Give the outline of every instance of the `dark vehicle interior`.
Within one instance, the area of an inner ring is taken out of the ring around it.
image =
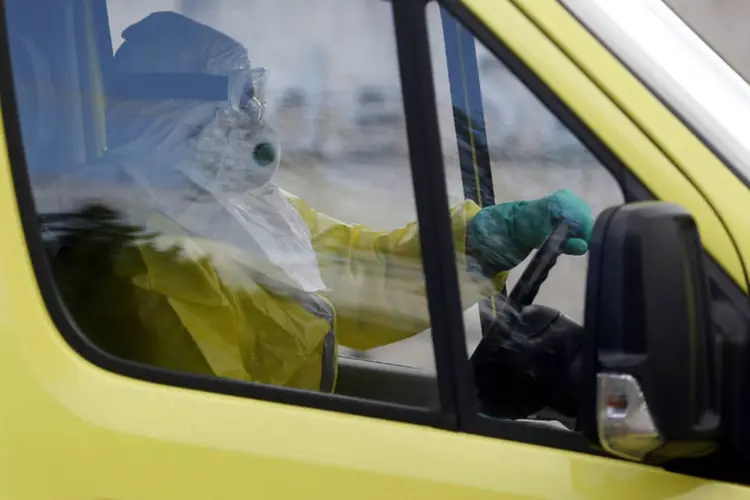
[[[32,166],[32,182],[43,183],[50,172],[95,159],[101,155],[106,145],[105,114],[108,97],[125,89],[132,93],[140,84],[136,81],[126,81],[113,70],[113,54],[106,0],[97,0],[89,2],[33,0],[34,8],[29,8],[30,2],[7,2],[15,22],[11,29],[12,54],[17,71],[15,78],[27,163]],[[466,197],[485,204],[492,204],[494,197],[482,113],[482,103],[474,40],[452,17],[444,16],[445,41],[449,67],[459,150]],[[394,404],[435,408],[438,404],[438,390],[435,374],[418,368],[384,362],[341,356],[337,392],[342,395],[389,402]],[[42,233],[53,269],[57,270],[58,257],[64,250],[54,228],[61,218],[40,213]],[[195,85],[191,82],[190,88],[205,88],[206,100],[212,97],[211,85]],[[488,315],[495,299],[488,299],[481,306],[484,316]],[[477,192],[475,177],[480,179],[481,192]],[[33,15],[40,11],[47,12],[45,16]],[[139,82],[152,87],[153,81]]]

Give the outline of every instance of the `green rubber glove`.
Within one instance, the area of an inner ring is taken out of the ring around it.
[[[585,202],[569,190],[562,189],[537,200],[508,202],[483,208],[468,225],[467,241],[468,251],[479,259],[486,270],[495,273],[511,270],[525,259],[533,249],[538,248],[549,235],[558,222],[564,222],[569,226],[571,232],[562,249],[563,253],[571,255],[582,255],[586,253],[594,222],[590,209]]]

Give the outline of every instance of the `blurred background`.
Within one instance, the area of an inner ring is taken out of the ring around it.
[[[371,0],[237,0],[109,0],[109,10],[114,49],[120,45],[122,29],[156,10],[176,10],[229,34],[247,47],[253,65],[270,68],[267,92],[269,122],[280,134],[283,160],[276,183],[299,196],[317,210],[347,222],[358,223],[375,230],[393,230],[416,219],[391,13],[388,2]],[[622,203],[623,197],[614,179],[499,61],[478,45],[478,61],[496,201],[538,198],[561,188],[570,188],[590,204],[595,215],[608,206]],[[750,16],[750,0],[667,0],[668,4],[743,75],[750,75],[750,33],[745,26]],[[434,3],[428,13],[447,184],[452,206],[464,199],[447,71],[440,12]],[[582,321],[586,258],[562,257],[536,300],[561,310]],[[412,339],[357,355],[434,370],[434,363],[428,331]],[[469,351],[477,344],[481,333],[476,306],[464,312]]]
[[[748,21],[750,17],[750,3],[746,0],[664,0],[672,9],[717,52],[747,81],[750,77],[750,30],[748,30]]]

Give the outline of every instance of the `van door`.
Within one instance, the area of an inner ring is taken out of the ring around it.
[[[157,148],[181,132],[184,122],[172,123],[172,135],[157,127],[153,118],[174,116],[175,108],[165,114],[134,114],[150,104],[134,99],[116,108],[110,85],[127,64],[117,55],[127,28],[158,10],[176,11],[177,3],[78,1],[4,2],[0,22],[3,75],[0,90],[3,123],[0,201],[5,238],[0,250],[0,280],[5,299],[2,326],[3,389],[8,399],[0,414],[6,474],[3,495],[13,498],[232,498],[257,495],[284,498],[322,495],[332,498],[400,496],[411,498],[455,497],[474,487],[456,483],[448,453],[467,438],[457,432],[450,371],[434,361],[434,345],[446,353],[447,329],[439,319],[414,358],[430,359],[434,369],[380,363],[382,374],[420,380],[420,390],[405,397],[382,376],[346,396],[222,377],[201,371],[201,351],[184,337],[165,352],[180,355],[158,366],[135,351],[160,339],[139,318],[158,302],[135,302],[123,289],[113,258],[140,230],[122,222],[108,205],[107,189],[126,195],[137,186],[123,169],[118,177],[110,167],[138,167],[145,147]],[[279,183],[331,218],[324,221],[339,231],[347,229],[333,217],[373,226],[358,233],[373,238],[375,230],[388,232],[417,220],[407,145],[406,120],[391,4],[370,1],[345,9],[340,2],[295,4],[309,15],[292,18],[277,2],[211,3],[222,26],[251,50],[257,68],[267,64],[278,73],[276,92],[266,97],[289,147]],[[424,330],[430,325],[421,260],[403,257],[393,291],[401,290],[400,300],[387,311],[375,302],[390,297],[361,291],[341,298],[343,310],[358,312],[375,333]],[[84,186],[97,189],[98,208],[84,211],[58,203]],[[373,158],[368,127],[391,128],[391,149]],[[153,94],[192,90],[189,86],[151,88],[149,83],[126,89],[154,99]],[[334,37],[329,22],[339,14],[353,24],[349,33]],[[150,126],[117,127],[117,112]],[[164,174],[176,164],[165,161],[149,164]],[[199,89],[190,98],[201,103],[213,100]],[[450,231],[449,225],[426,224],[433,232]],[[82,185],[65,179],[85,171]],[[159,317],[180,332],[173,315]],[[366,54],[373,66],[352,65]],[[131,140],[129,156],[116,147]],[[332,277],[345,281],[355,267]],[[199,300],[211,294],[205,288],[194,294]],[[311,333],[321,322],[309,319]],[[190,40],[171,40],[180,48]],[[398,284],[413,285],[414,295]],[[372,121],[372,107],[381,117]],[[154,43],[154,54],[165,47]],[[430,219],[430,209],[419,214]]]
[[[441,10],[420,1],[342,3],[299,1],[280,10],[276,1],[216,2],[210,19],[253,52],[249,58],[278,64],[279,91],[268,99],[282,137],[290,136],[289,163],[278,182],[333,218],[363,223],[384,235],[418,220],[422,255],[403,263],[408,289],[386,310],[375,310],[368,294],[351,294],[344,310],[366,311],[370,327],[422,335],[421,350],[402,353],[400,367],[377,359],[368,387],[350,383],[346,396],[159,366],[134,356],[130,349],[155,340],[138,316],[149,305],[116,293],[119,276],[112,271],[111,249],[134,235],[107,210],[80,213],[49,209],[78,184],[63,181],[84,166],[98,189],[133,187],[111,172],[107,156],[124,139],[112,140],[107,120],[112,113],[106,48],[116,63],[124,29],[158,9],[178,10],[177,2],[83,2],[5,1],[0,22],[2,123],[0,219],[7,236],[0,250],[0,290],[5,291],[0,356],[5,372],[1,431],[9,471],[3,486],[12,498],[232,498],[260,493],[284,499],[321,494],[333,498],[363,497],[443,498],[600,497],[609,493],[646,498],[691,493],[726,494],[731,487],[597,456],[575,432],[533,422],[500,422],[477,415],[467,374],[466,338],[473,311],[462,317],[451,224],[465,196],[455,145],[455,114],[439,64],[446,57]],[[497,199],[548,190],[556,179],[607,184],[612,193],[639,200],[630,165],[642,160],[655,172],[655,185],[669,180],[706,225],[712,226],[711,214],[681,174],[583,74],[507,1],[492,1],[513,24],[476,23],[467,10],[446,2],[447,12],[488,45],[488,71],[502,81],[518,74],[553,109],[542,135],[510,134],[499,149],[506,152]],[[603,131],[626,130],[619,150],[590,131],[601,116],[565,106],[539,66],[526,65],[499,41],[535,43],[569,88],[580,84],[601,107]],[[586,172],[542,170],[533,145],[550,146],[546,157],[558,162],[556,132],[571,130],[561,143],[586,162]],[[522,128],[523,113],[503,112],[504,95],[494,95],[498,121]],[[394,372],[405,380],[418,379],[421,392],[410,394],[386,384]],[[126,135],[169,138],[135,126],[119,131]],[[76,265],[62,270],[54,266],[62,254]],[[188,343],[179,347],[200,360],[200,348]],[[579,259],[568,264],[568,276],[578,276]],[[113,343],[109,330],[133,334]],[[523,177],[528,174],[550,183],[534,186]],[[561,289],[572,298],[579,286],[572,282]],[[190,98],[201,102],[213,100],[197,90]],[[331,29],[331,18],[340,20],[338,33]],[[550,288],[547,297],[565,301]],[[497,60],[511,68],[504,74]],[[522,84],[513,95],[524,96]]]
[[[728,303],[742,335],[748,324],[747,289],[742,260],[728,226],[733,227],[732,211],[725,211],[711,195],[711,182],[697,184],[693,173],[722,179],[724,189],[732,189],[737,204],[746,199],[746,190],[695,136],[684,132],[684,127],[624,71],[605,70],[602,46],[590,39],[583,40],[585,30],[564,9],[538,2],[519,2],[520,8],[509,3],[476,0],[462,3],[446,2],[431,15],[444,18],[442,33],[438,29],[430,30],[433,39],[445,38],[448,48],[445,55],[433,51],[438,106],[446,110],[442,120],[447,123],[452,109],[457,125],[461,116],[468,126],[456,126],[458,156],[446,157],[446,178],[449,186],[459,186],[462,173],[472,172],[476,179],[487,179],[496,193],[509,192],[506,199],[528,199],[565,186],[580,195],[596,214],[607,206],[648,199],[672,201],[687,207],[699,221],[710,271],[714,305],[719,312]],[[617,484],[617,493],[647,497],[675,494],[671,486],[686,492],[701,484],[676,475],[663,475],[655,469],[635,469],[620,461],[598,462],[599,459],[570,467],[578,472],[570,475],[583,483],[581,470],[603,478],[602,489]],[[552,270],[537,299],[542,304],[551,304],[582,321],[586,260],[563,257]],[[577,449],[574,442],[563,445],[556,432],[532,431],[494,420],[471,409],[461,419],[464,429],[491,436],[568,449]],[[744,482],[743,474],[727,461],[673,469],[691,475]],[[477,344],[482,329],[466,324],[467,341]],[[690,145],[694,160],[666,153]],[[658,116],[664,126],[647,128],[646,116]],[[571,428],[574,424],[545,411],[539,418],[561,420]],[[608,88],[628,87],[628,92],[608,95]],[[604,468],[595,474],[596,462]],[[635,92],[638,87],[644,90],[644,96]],[[477,83],[465,76],[476,75]]]

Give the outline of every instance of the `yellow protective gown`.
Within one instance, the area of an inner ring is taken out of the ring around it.
[[[86,297],[78,297],[78,307],[65,299],[82,328],[101,348],[132,360],[169,369],[305,389],[331,391],[335,385],[337,345],[363,350],[403,340],[430,327],[417,223],[389,232],[374,232],[360,225],[347,224],[317,212],[296,196],[285,194],[308,225],[321,272],[329,291],[316,294],[285,295],[253,283],[250,278],[232,279],[219,272],[210,257],[185,252],[185,239],[173,248],[160,244],[139,244],[118,250],[112,280],[102,281],[103,270],[85,289]],[[463,308],[503,287],[505,272],[490,280],[468,272],[465,253],[466,227],[480,208],[470,200],[450,210],[460,281]],[[178,231],[175,223],[164,217],[156,224],[166,233]],[[76,276],[58,276],[62,284],[92,273],[91,268],[85,273],[72,271]],[[104,251],[100,249],[78,259],[84,267]],[[189,236],[189,241],[199,246],[202,240]]]
[[[222,253],[243,252],[236,248],[222,248],[222,243],[186,236],[174,220],[155,212],[146,214],[144,227],[158,228],[157,235],[182,234],[172,246],[164,242],[131,244],[118,240],[121,228],[107,225],[80,236],[77,244],[56,258],[55,268],[66,305],[83,331],[104,350],[132,360],[169,369],[307,389],[332,390],[335,382],[337,344],[363,350],[396,342],[419,333],[429,326],[417,225],[411,224],[391,232],[375,232],[359,225],[346,224],[318,213],[293,195],[287,197],[309,227],[313,248],[327,291],[318,294],[288,293],[257,284],[248,268],[227,272],[232,266],[231,257],[220,263]],[[149,100],[142,102],[107,103],[108,160],[72,176],[65,189],[56,181],[51,189],[56,198],[71,198],[74,188],[106,201],[118,184],[139,186],[126,196],[151,196],[163,183],[164,166],[169,164],[177,186],[194,174],[206,175],[205,163],[223,166],[197,185],[225,182],[253,170],[250,164],[234,171],[237,162],[224,159],[249,158],[257,143],[268,139],[254,132],[253,141],[232,139],[250,130],[247,117],[210,101]],[[115,59],[118,72],[205,72],[209,74],[236,75],[236,69],[251,67],[245,47],[225,35],[174,13],[156,13],[127,28]],[[480,208],[468,201],[452,209],[452,226],[461,280],[462,301],[465,307],[493,291],[490,281],[466,272],[465,244],[467,223]],[[140,224],[148,208],[168,203],[155,194],[133,213],[128,224]],[[82,185],[86,179],[102,181],[99,190]],[[501,287],[503,275],[494,284]],[[272,173],[273,169],[254,170]]]

